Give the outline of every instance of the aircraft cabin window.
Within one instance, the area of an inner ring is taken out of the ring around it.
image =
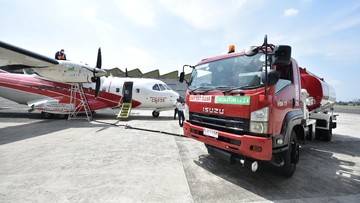
[[[48,91],[49,89],[49,87],[47,85],[45,88],[45,91]]]
[[[159,84],[155,84],[152,89],[155,90],[160,91],[160,89],[158,85]]]
[[[63,87],[60,87],[60,91],[63,91]]]
[[[92,87],[89,87],[88,90],[88,92],[91,92],[92,91]]]
[[[136,90],[136,93],[139,93],[140,91],[140,89],[138,87]]]
[[[165,87],[161,84],[159,84],[160,88],[161,91],[165,91]]]
[[[56,91],[56,88],[58,87],[54,86],[53,87],[53,91]]]
[[[38,89],[39,90],[41,91],[42,90],[42,86],[39,86]]]
[[[116,88],[116,91],[117,93],[120,92],[120,88]]]

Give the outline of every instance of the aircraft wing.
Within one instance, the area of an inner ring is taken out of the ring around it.
[[[6,65],[9,69],[13,68],[15,69],[21,65],[24,67],[28,66],[36,68],[43,68],[54,65],[59,64],[59,62],[55,59],[35,53],[13,45],[0,41],[0,65]]]

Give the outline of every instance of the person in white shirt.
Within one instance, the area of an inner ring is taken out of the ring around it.
[[[176,115],[178,114],[177,104],[180,103],[178,98],[174,103],[173,107],[174,106],[175,107],[174,110],[174,121],[176,119]]]
[[[183,111],[184,111],[184,104],[185,102],[183,100],[177,99],[178,103],[176,105],[178,111],[179,125],[181,128],[183,125],[183,123],[185,119]]]

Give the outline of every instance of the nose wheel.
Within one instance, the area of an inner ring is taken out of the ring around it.
[[[152,116],[156,118],[157,116],[158,118],[160,113],[158,111],[154,110],[152,113]]]

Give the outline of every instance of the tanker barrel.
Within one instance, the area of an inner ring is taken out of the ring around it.
[[[323,79],[311,73],[304,68],[300,67],[301,87],[302,89],[306,89],[309,94],[309,97],[311,97],[315,100],[314,104],[307,106],[308,110],[312,111],[318,108],[324,108],[324,107],[328,108],[334,105],[336,100],[336,97],[334,88],[323,80]]]

